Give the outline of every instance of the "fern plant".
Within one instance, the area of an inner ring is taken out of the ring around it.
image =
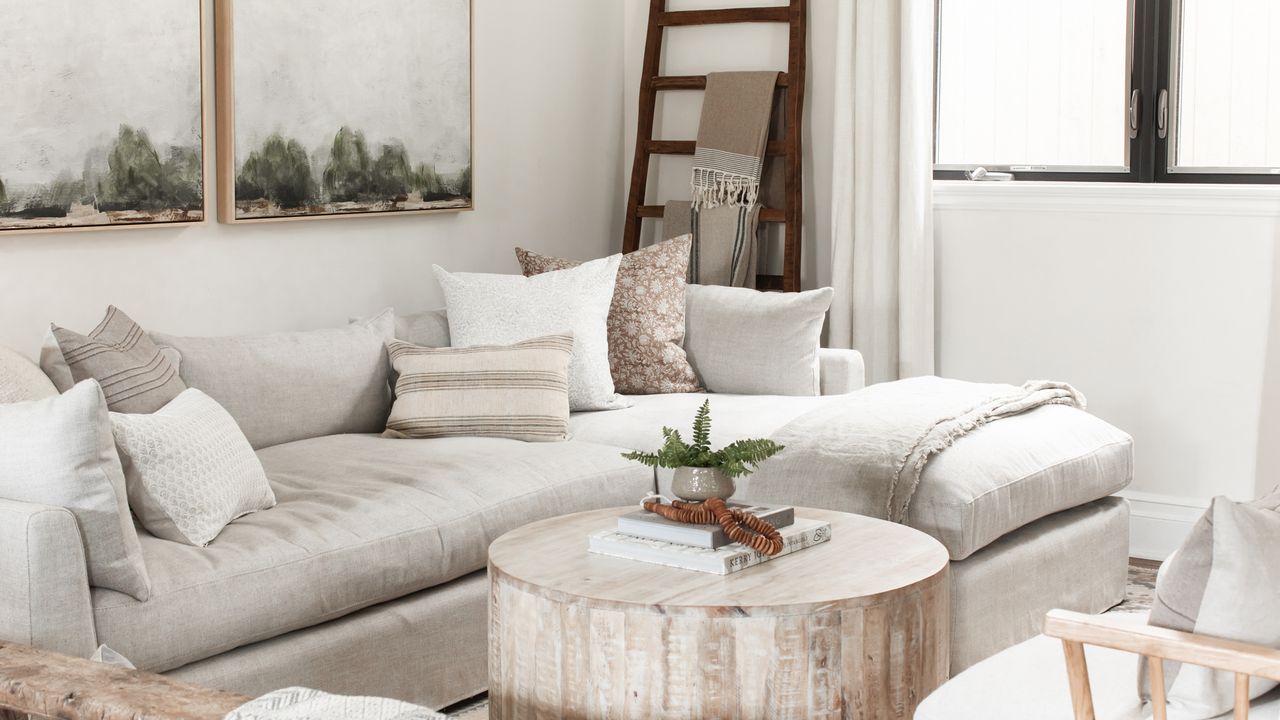
[[[667,427],[662,428],[663,444],[657,453],[635,451],[622,454],[624,458],[636,461],[651,467],[675,468],[682,467],[718,468],[730,478],[736,478],[753,472],[761,462],[782,451],[785,447],[769,439],[749,439],[736,441],[718,450],[712,450],[710,446],[711,417],[709,399],[700,406],[693,423],[691,443],[686,443],[677,430]]]

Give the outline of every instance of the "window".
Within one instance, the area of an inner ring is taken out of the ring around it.
[[[977,167],[1012,173],[1016,179],[1169,182],[1280,182],[1280,42],[1280,0],[937,0],[935,178],[961,178]]]

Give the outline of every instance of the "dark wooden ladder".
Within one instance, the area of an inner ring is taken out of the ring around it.
[[[695,149],[695,141],[657,140],[653,138],[656,97],[658,91],[706,89],[706,76],[663,76],[659,75],[664,31],[666,27],[743,23],[789,23],[788,70],[779,73],[778,84],[785,104],[783,138],[768,140],[766,156],[784,156],[784,208],[761,208],[760,222],[785,224],[782,275],[760,274],[756,280],[759,290],[800,291],[802,195],[802,119],[804,99],[807,34],[807,0],[790,0],[789,5],[753,8],[738,8],[667,12],[667,0],[651,0],[639,95],[636,144],[624,232],[623,253],[638,250],[643,218],[662,218],[663,206],[644,204],[651,156],[655,154],[692,155]]]

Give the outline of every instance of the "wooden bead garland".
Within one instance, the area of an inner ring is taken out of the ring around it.
[[[783,540],[779,531],[767,522],[742,510],[730,509],[721,498],[712,498],[700,503],[692,503],[673,499],[669,505],[647,497],[642,503],[643,508],[670,520],[690,524],[719,524],[730,539],[769,556],[778,554],[783,549]]]

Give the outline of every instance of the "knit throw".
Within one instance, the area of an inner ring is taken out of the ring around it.
[[[737,205],[749,207],[758,203],[765,150],[777,77],[777,72],[727,72],[709,74],[697,137],[692,174],[692,201],[695,209],[714,208],[723,205]]]

